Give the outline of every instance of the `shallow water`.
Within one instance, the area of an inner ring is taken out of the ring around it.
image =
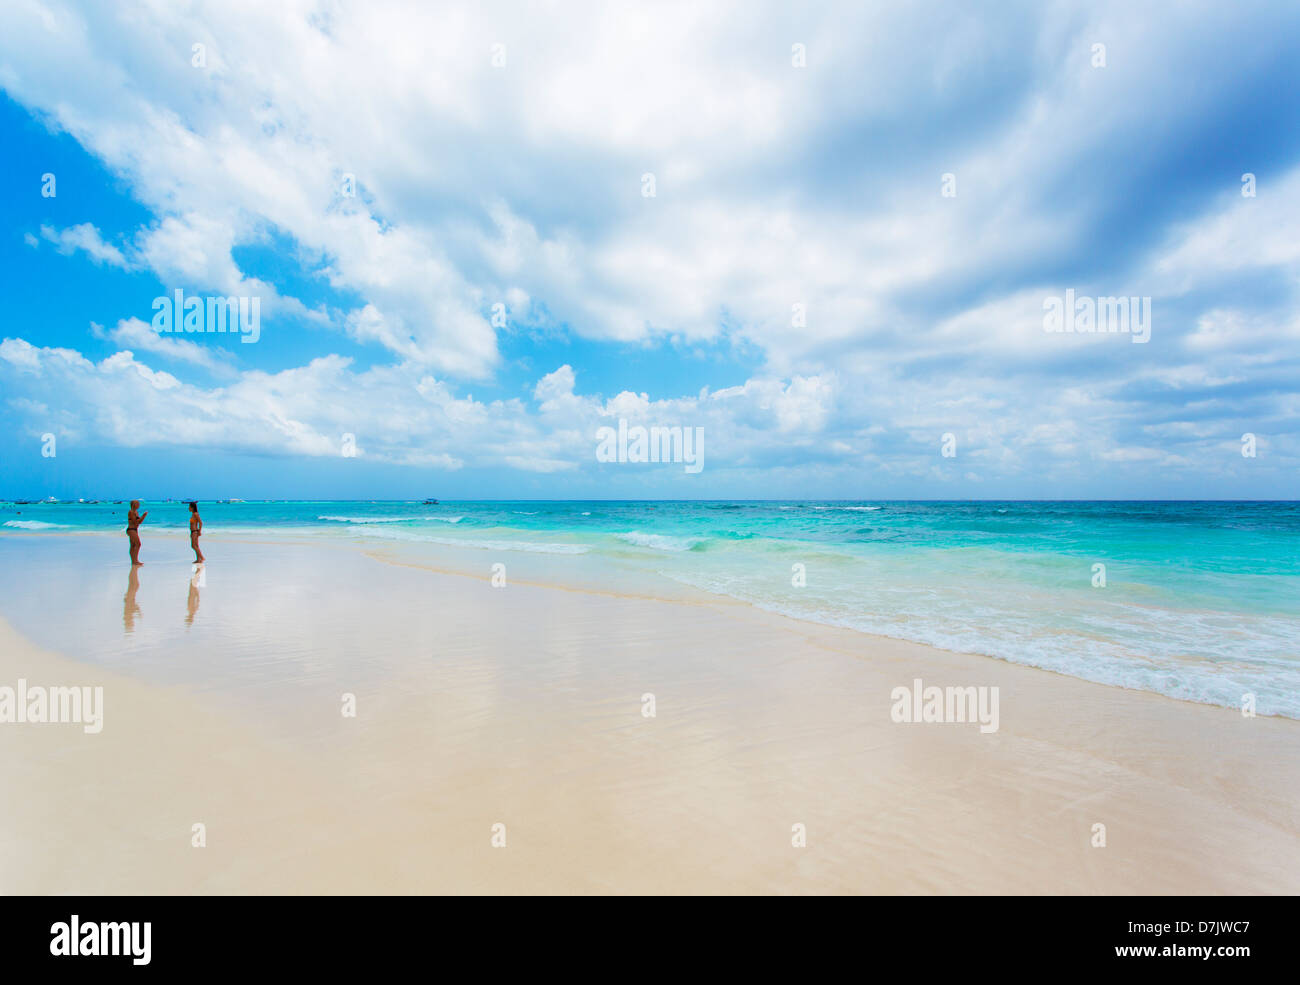
[[[1252,693],[1259,713],[1300,718],[1300,505],[1294,503],[1146,502],[695,502],[491,502],[491,503],[298,502],[202,504],[209,544],[221,536],[298,537],[401,547],[404,555],[434,562],[448,552],[483,555],[483,563],[516,559],[562,580],[590,584],[626,577],[647,584],[690,586],[797,617],[1042,667],[1081,678],[1236,708]],[[39,552],[47,534],[85,530],[120,532],[126,505],[0,505],[0,535],[14,551]],[[156,530],[182,532],[188,517],[183,503],[149,504],[145,533]]]

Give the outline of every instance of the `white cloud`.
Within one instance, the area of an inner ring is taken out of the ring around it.
[[[41,372],[87,388],[80,413],[108,441],[117,434],[109,382],[195,415],[202,442],[296,454],[336,454],[340,431],[357,432],[368,457],[451,468],[486,463],[543,472],[589,461],[590,430],[610,417],[658,414],[708,426],[712,463],[764,467],[842,462],[895,474],[925,474],[940,434],[958,430],[972,458],[1007,475],[1079,475],[1098,461],[1134,462],[1175,405],[1166,394],[1260,379],[1288,358],[1300,326],[1283,295],[1264,311],[1230,293],[1235,279],[1273,274],[1294,293],[1300,172],[1260,176],[1259,199],[1242,200],[1232,174],[1221,194],[1186,192],[1163,214],[1155,201],[1185,166],[1156,159],[1238,95],[1240,60],[1265,62],[1286,44],[1286,11],[1203,10],[1192,20],[1128,3],[1025,5],[996,16],[945,8],[941,32],[925,5],[581,4],[233,3],[85,5],[23,0],[10,5],[0,46],[0,86],[75,137],[154,214],[140,229],[102,232],[90,223],[40,232],[62,252],[83,251],[98,263],[153,271],[168,287],[263,297],[265,309],[307,318],[390,354],[395,365],[359,371],[334,354],[276,373],[251,371],[216,389],[186,383],[182,364],[220,369],[199,344],[147,335],[129,318],[107,335],[132,353],[99,363],[6,342],[7,379]],[[635,344],[670,337],[685,346],[726,336],[758,348],[763,363],[744,384],[690,397],[580,394],[578,357],[536,382],[534,403],[459,398],[456,383],[491,378],[502,360],[488,311],[501,301],[516,324]],[[1085,293],[1159,295],[1151,346],[1043,334],[1041,298],[1071,286]],[[337,310],[311,307],[240,268],[239,248],[274,241],[337,292]],[[1282,419],[1297,399],[1261,385],[1259,399],[1214,419],[1219,429]],[[1212,455],[1209,435],[1168,432],[1170,462]],[[1148,213],[1171,225],[1132,239],[1131,256],[1109,254]],[[1106,70],[1087,66],[1093,38],[1115,38]],[[135,352],[182,362],[175,375],[149,370]],[[790,67],[791,42],[807,44],[808,68]],[[940,174],[957,174],[957,198],[939,196]],[[205,69],[189,63],[194,42],[208,46]],[[641,197],[642,173],[656,174],[657,196]],[[506,67],[492,67],[494,43],[506,44]],[[1185,87],[1185,65],[1199,65],[1198,86]],[[344,175],[356,176],[356,198],[343,194]],[[1226,294],[1196,301],[1208,283]],[[1125,229],[1097,231],[1098,216]]]
[[[345,432],[355,437],[359,457],[383,462],[451,468],[467,465],[550,473],[594,466],[597,428],[621,417],[646,425],[703,427],[712,435],[727,436],[711,453],[722,463],[746,459],[774,429],[816,431],[833,385],[826,380],[754,381],[738,389],[688,398],[656,399],[624,392],[609,399],[574,393],[575,375],[567,364],[540,379],[535,389],[536,411],[518,400],[481,401],[456,395],[447,383],[400,366],[354,370],[349,359],[331,355],[277,373],[247,372],[225,386],[201,387],[149,366],[127,349],[96,363],[68,349],[38,348],[15,338],[0,343],[0,379],[8,392],[32,405],[59,402],[89,439],[131,447],[172,444],[294,456],[340,456]],[[137,320],[100,335],[139,347],[153,330]],[[193,344],[172,342],[157,352],[170,358],[197,360]]]
[[[98,229],[90,223],[82,223],[78,225],[59,230],[47,225],[42,225],[40,231],[43,238],[55,245],[57,251],[65,255],[70,255],[79,250],[83,251],[97,264],[108,264],[126,269],[129,265],[123,253],[116,247],[104,241]],[[35,241],[32,237],[30,241],[34,246]]]
[[[231,372],[233,368],[229,355],[223,351],[188,340],[160,334],[149,325],[137,318],[121,320],[116,327],[110,331],[92,322],[92,333],[97,337],[114,343],[128,350],[139,350],[163,356],[170,359],[202,367],[206,369]]]

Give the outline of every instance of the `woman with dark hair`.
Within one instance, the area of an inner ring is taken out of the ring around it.
[[[202,529],[202,522],[198,512],[197,502],[190,502],[189,507],[191,515],[189,520],[191,539],[191,546],[195,552],[196,558],[196,563],[203,563],[205,559],[200,549],[198,539],[201,535]]]

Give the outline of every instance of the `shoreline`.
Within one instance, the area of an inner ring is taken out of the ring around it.
[[[5,789],[24,792],[0,826],[2,889],[11,892],[896,893],[1296,893],[1300,881],[1300,724],[1087,681],[1026,666],[792,619],[732,599],[661,600],[510,581],[508,587],[374,556],[361,545],[241,544],[226,539],[191,620],[182,591],[191,565],[169,559],[144,568],[136,629],[122,632],[123,565],[46,560],[85,584],[83,612],[63,648],[32,644],[0,612],[0,682],[104,684],[106,725],[98,736],[70,727],[0,725]],[[891,722],[889,692],[918,678],[935,685],[994,686],[1001,692],[1000,727]],[[189,818],[208,819],[209,847],[192,849]],[[356,695],[358,718],[340,716],[339,697]],[[491,847],[494,823],[507,825],[507,847]],[[1108,847],[1092,848],[1095,823],[1106,824]],[[793,824],[806,825],[807,848],[791,845]],[[111,625],[122,642],[95,650]],[[645,694],[655,694],[656,717],[642,715]]]
[[[824,621],[746,599],[720,593],[660,575],[646,578],[644,573],[617,572],[625,580],[619,591],[594,579],[583,580],[570,570],[568,580],[534,573],[522,578],[511,574],[510,583],[598,596],[699,605],[737,606],[807,625],[846,632],[886,644],[905,644],[943,653],[1003,663],[1051,675],[1133,693],[1150,694],[1170,701],[1240,712],[1239,707],[1185,697],[1108,680],[1085,677],[1059,669],[974,650],[956,649],[918,640],[860,629],[843,623]],[[219,534],[222,543],[271,547],[293,545],[356,552],[381,563],[460,578],[481,579],[489,566],[488,559],[509,555],[513,568],[538,561],[527,552],[493,551],[476,546],[454,547],[441,542],[376,542],[360,534],[322,536],[296,531],[266,536]],[[119,537],[120,531],[38,531],[16,530],[0,532],[0,540],[94,537],[104,540]],[[188,530],[178,527],[154,527],[150,539],[180,541],[189,552]],[[1256,717],[1300,722],[1287,714],[1259,712]],[[431,548],[441,554],[440,563],[415,554],[427,555]],[[543,554],[544,561],[554,563],[557,558]],[[590,555],[574,555],[579,559],[593,560]],[[193,565],[192,558],[181,559]]]

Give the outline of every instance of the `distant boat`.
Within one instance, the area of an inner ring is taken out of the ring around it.
[[[427,499],[423,501],[423,505],[439,505],[439,501],[436,499]]]

